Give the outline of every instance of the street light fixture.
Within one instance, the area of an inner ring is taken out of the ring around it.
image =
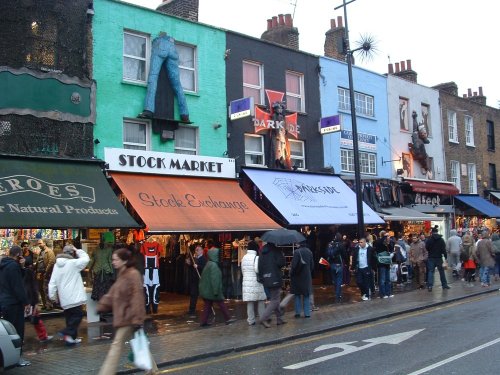
[[[364,237],[365,233],[362,192],[360,166],[359,163],[359,152],[358,137],[354,91],[353,85],[352,64],[353,53],[357,51],[362,51],[366,56],[372,48],[370,40],[365,40],[360,46],[360,47],[353,50],[350,49],[348,24],[346,4],[347,5],[355,1],[356,0],[347,1],[343,0],[343,4],[334,8],[336,10],[343,7],[345,23],[345,31],[343,44],[347,60],[349,85],[352,128],[354,163],[355,187],[357,209],[357,228],[358,238]]]

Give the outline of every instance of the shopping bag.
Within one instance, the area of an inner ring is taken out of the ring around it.
[[[398,268],[399,268],[398,264],[392,264],[390,267],[390,281],[392,282],[396,282],[397,280],[397,276]]]
[[[150,352],[149,347],[149,342],[143,329],[142,328],[135,331],[134,338],[130,340],[130,344],[133,352],[134,364],[137,368],[148,371],[152,369],[152,361]]]
[[[445,256],[442,256],[442,266],[444,270],[447,270],[449,267],[447,260],[443,257]]]

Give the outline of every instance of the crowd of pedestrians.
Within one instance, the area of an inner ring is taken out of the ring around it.
[[[332,286],[332,295],[336,303],[343,303],[343,290],[353,276],[363,302],[377,297],[385,299],[394,297],[394,288],[414,281],[418,289],[433,290],[435,270],[437,269],[442,290],[450,289],[444,269],[450,267],[452,277],[467,283],[479,280],[484,287],[489,286],[493,277],[497,280],[500,272],[500,236],[486,229],[460,234],[454,229],[446,241],[435,226],[429,236],[419,233],[391,236],[390,232],[369,233],[358,239],[351,239],[337,232],[320,252],[324,272],[329,276]],[[64,247],[62,253],[56,256],[44,241],[39,240],[39,254],[30,251],[29,244],[24,242],[19,246],[13,246],[0,262],[0,305],[2,317],[11,322],[22,340],[24,339],[24,325],[27,320],[33,324],[40,342],[45,343],[54,338],[48,334],[40,315],[39,301],[43,312],[54,304],[64,309],[66,324],[58,333],[67,345],[79,345],[78,329],[83,317],[83,306],[87,299],[81,274],[90,261],[87,253],[69,244]],[[306,241],[293,244],[293,252],[287,264],[282,248],[271,242],[249,241],[246,253],[241,260],[242,284],[242,300],[247,304],[247,325],[271,328],[274,316],[275,325],[287,324],[284,315],[287,304],[294,300],[294,318],[310,318],[315,308],[312,283],[318,257],[307,245]],[[146,316],[142,276],[135,266],[133,251],[119,245],[112,255],[112,264],[116,274],[116,281],[98,303],[99,312],[113,312],[114,341],[99,373],[111,374],[116,372],[124,343],[137,329],[142,327]],[[203,244],[198,244],[186,262],[191,269],[189,315],[194,319],[198,297],[203,299],[203,307],[199,321],[201,327],[211,327],[210,315],[216,315],[215,304],[227,325],[235,321],[225,303],[220,263],[220,250],[212,239]],[[18,366],[31,365],[22,356]],[[158,369],[151,355],[153,365],[152,374]],[[285,289],[289,292],[281,299]]]

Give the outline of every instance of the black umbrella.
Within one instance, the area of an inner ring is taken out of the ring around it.
[[[295,230],[291,230],[284,228],[279,228],[281,229],[272,230],[264,233],[261,238],[264,242],[268,242],[272,243],[276,245],[286,245],[298,243],[305,241],[306,239],[301,233]]]

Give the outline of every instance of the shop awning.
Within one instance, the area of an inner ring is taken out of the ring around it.
[[[186,177],[131,174],[111,172],[111,176],[142,219],[148,227],[149,232],[163,233],[170,232],[213,232],[236,231],[263,231],[281,227],[263,213],[243,192],[237,181],[233,180],[193,177]]]
[[[405,207],[385,207],[380,210],[383,218],[387,221],[440,221],[445,220],[441,217],[437,217],[420,212],[416,210]]]
[[[464,214],[481,214],[491,218],[500,218],[500,207],[495,205],[479,196],[474,194],[468,195],[462,194],[460,195],[456,195],[454,198],[468,206],[471,210],[464,210]]]
[[[434,182],[436,181],[431,182],[419,180],[413,180],[405,178],[403,182],[408,184],[414,192],[421,193],[435,194],[450,195],[455,195],[459,193],[459,191],[457,187],[451,183],[443,182]]]
[[[139,226],[128,213],[112,190],[101,169],[101,163],[94,161],[80,161],[64,159],[21,158],[1,155],[0,160],[0,228],[41,228],[54,229],[77,228],[134,228]]]
[[[357,210],[356,195],[338,176],[300,172],[293,172],[243,168],[244,172],[273,205],[290,225],[352,224],[357,224]],[[365,224],[383,224],[384,222],[369,206],[363,203],[363,215]]]
[[[500,200],[500,192],[494,191],[489,191],[489,195],[490,194],[497,199]]]

